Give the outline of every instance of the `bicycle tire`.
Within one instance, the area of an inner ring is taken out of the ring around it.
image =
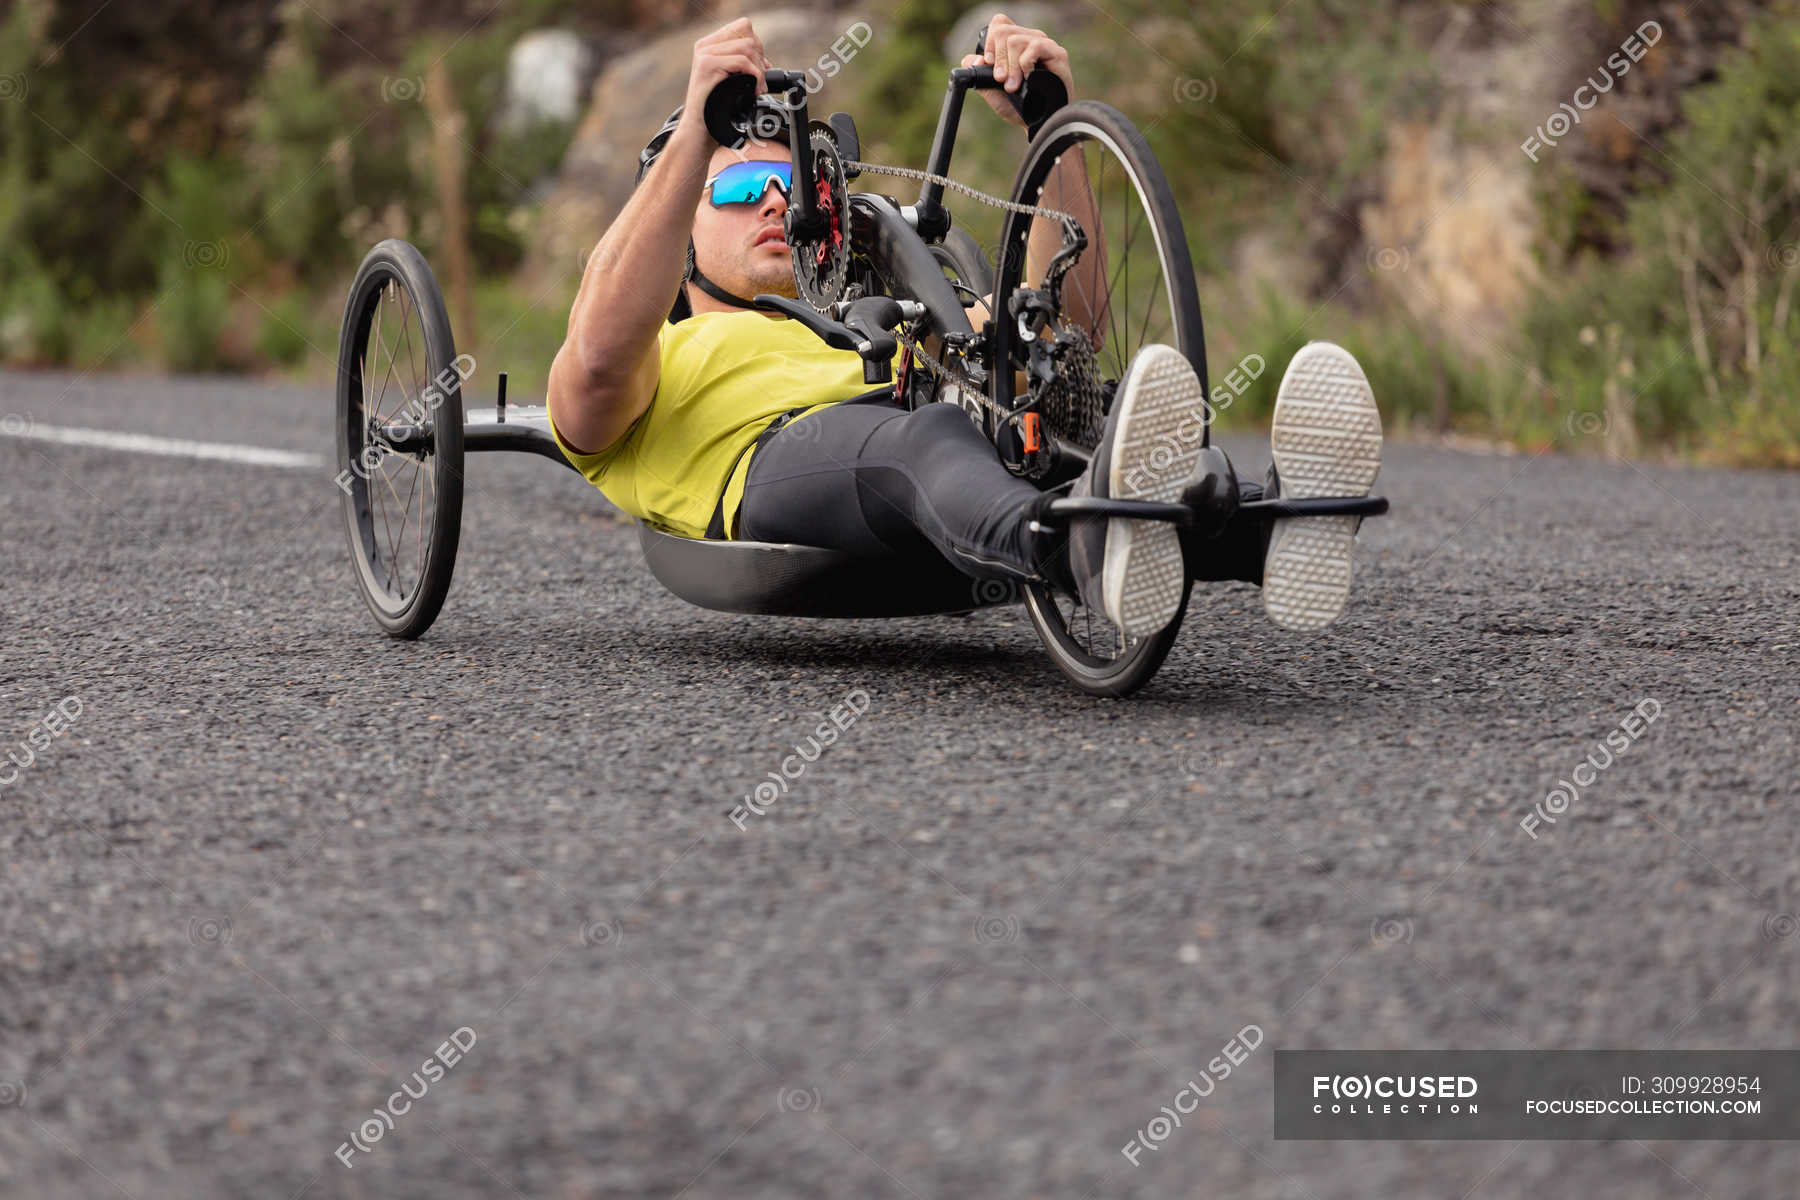
[[[1084,144],[1097,146],[1102,166],[1098,182],[1089,169],[1090,191],[1098,190],[1095,205],[1105,204],[1105,162],[1115,162],[1148,220],[1161,276],[1149,285],[1150,306],[1156,303],[1156,282],[1162,282],[1167,303],[1166,337],[1193,365],[1204,390],[1207,378],[1203,325],[1185,233],[1173,193],[1146,140],[1127,117],[1114,107],[1095,101],[1077,101],[1053,114],[1033,139],[1015,181],[1011,197],[1018,203],[1043,204],[1042,189],[1059,156]],[[1119,654],[1097,655],[1090,614],[1087,639],[1075,635],[1075,614],[1085,609],[1077,600],[1065,614],[1054,590],[1042,584],[1026,587],[1027,611],[1052,661],[1080,690],[1096,696],[1120,697],[1140,689],[1160,668],[1179,633],[1188,602],[1189,579],[1172,622],[1156,634],[1132,640],[1114,631]],[[996,268],[996,310],[1006,313],[1006,297],[1023,283],[1031,215],[1010,211],[1004,224]],[[1016,332],[1008,319],[997,319],[995,329],[990,399],[1004,409],[1015,403],[1012,370]],[[1135,307],[1128,266],[1132,240],[1129,228],[1125,240],[1126,334],[1130,335]],[[1112,329],[1111,346],[1119,375],[1130,358]],[[1102,304],[1111,320],[1113,287],[1110,282]],[[993,431],[1004,455],[1006,430]],[[1152,325],[1147,307],[1146,338]],[[1118,279],[1108,263],[1108,278]],[[1106,212],[1098,215],[1104,231]]]
[[[942,241],[932,246],[933,254],[957,280],[980,297],[990,297],[994,286],[994,270],[979,242],[963,227],[955,226],[946,235]]]
[[[408,242],[393,238],[376,245],[364,259],[350,288],[341,329],[336,387],[337,456],[346,534],[360,591],[378,626],[393,639],[421,637],[439,615],[451,584],[458,547],[463,494],[463,378],[442,294],[425,257]],[[394,418],[431,421],[430,449],[412,453],[398,451],[375,431],[394,425]],[[402,333],[389,339],[383,320],[398,317]],[[397,371],[408,376],[391,400],[388,390]],[[404,540],[415,521],[419,529],[413,544]],[[407,357],[404,369],[397,361],[403,345]],[[381,374],[379,386],[370,377],[370,367]]]

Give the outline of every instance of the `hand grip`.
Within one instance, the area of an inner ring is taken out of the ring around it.
[[[1045,68],[1035,68],[1022,80],[1016,92],[1004,92],[1004,82],[995,79],[992,66],[975,67],[974,86],[980,89],[1001,89],[1024,122],[1029,135],[1034,137],[1045,121],[1068,103],[1068,91],[1061,79]],[[974,53],[978,55],[985,53],[988,27],[984,25],[978,33]]]
[[[740,148],[749,137],[760,102],[756,76],[744,73],[735,73],[724,77],[709,93],[703,107],[704,123],[709,132],[719,144],[732,149]],[[798,85],[804,87],[804,75],[786,70],[770,69],[764,72],[763,83],[769,93],[785,92]]]
[[[747,74],[731,74],[715,85],[706,99],[703,110],[704,124],[717,143],[730,148],[740,148],[746,140],[749,118],[753,110],[757,91],[755,78]]]
[[[842,324],[870,342],[872,348],[863,354],[866,360],[877,360],[884,363],[891,359],[899,347],[897,340],[888,330],[900,323],[902,316],[898,303],[888,297],[866,297],[853,303]]]

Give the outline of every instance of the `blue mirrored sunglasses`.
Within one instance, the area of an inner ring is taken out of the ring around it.
[[[706,181],[705,188],[709,191],[712,204],[716,207],[738,204],[754,204],[760,202],[771,183],[778,185],[784,198],[791,193],[792,162],[758,161],[745,161],[731,164]]]

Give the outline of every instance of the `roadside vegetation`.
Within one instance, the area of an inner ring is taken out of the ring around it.
[[[1570,153],[1550,156],[1532,172],[1534,284],[1481,338],[1404,299],[1402,280],[1363,225],[1399,127],[1436,120],[1451,85],[1432,43],[1448,9],[1485,21],[1495,6],[1305,0],[1282,6],[1227,0],[1182,10],[1151,0],[1124,0],[1074,23],[1067,34],[1085,95],[1106,97],[1143,126],[1182,201],[1207,316],[1209,358],[1221,369],[1254,352],[1273,366],[1227,414],[1227,429],[1265,420],[1285,358],[1311,337],[1341,340],[1366,363],[1393,429],[1734,463],[1800,466],[1800,355],[1793,336],[1800,277],[1800,4],[1780,0],[1749,21],[1700,80],[1680,92],[1677,119],[1625,187],[1601,196]],[[260,14],[216,31],[196,17],[187,60],[155,53],[164,70],[120,64],[131,39],[80,38],[60,53],[72,25],[51,0],[22,0],[0,22],[0,361],[12,365],[330,375],[345,285],[365,248],[383,236],[407,236],[439,263],[444,233],[426,85],[438,61],[468,151],[461,165],[472,274],[472,329],[457,321],[460,347],[511,371],[522,396],[538,389],[562,332],[573,281],[525,279],[535,206],[575,132],[566,122],[501,133],[497,121],[508,47],[533,27],[643,24],[638,5],[540,0],[509,3],[462,38],[401,18],[372,33],[380,54],[360,53],[316,5],[245,4]],[[941,95],[945,35],[968,6],[964,0],[888,0],[869,15],[876,39],[829,103],[861,115],[867,158],[921,165]],[[997,138],[960,145],[955,174],[988,191],[1007,191],[1020,146]],[[1636,19],[1608,0],[1569,7],[1624,30]],[[998,227],[970,217],[977,238],[991,245]],[[184,28],[165,20],[157,35],[178,44]]]

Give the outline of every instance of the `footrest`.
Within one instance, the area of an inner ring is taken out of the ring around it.
[[[1326,497],[1303,499],[1279,498],[1246,502],[1239,505],[1238,511],[1271,519],[1293,517],[1348,516],[1374,516],[1384,514],[1390,510],[1387,498],[1380,496],[1361,496],[1357,497]]]
[[[1052,501],[1047,510],[1047,515],[1054,517],[1092,516],[1119,517],[1165,521],[1184,527],[1194,523],[1195,517],[1193,509],[1183,503],[1146,501],[1086,496],[1082,497],[1066,497]]]

